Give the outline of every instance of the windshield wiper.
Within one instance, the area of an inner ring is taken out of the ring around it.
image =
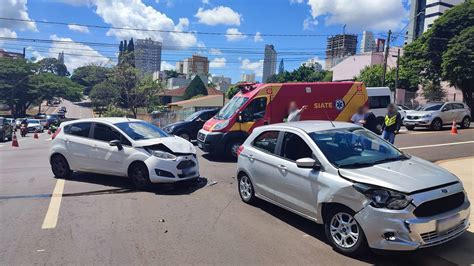
[[[343,165],[338,166],[341,168],[357,168],[368,167],[374,165],[374,162],[365,162],[363,163],[357,162],[355,163]]]
[[[410,159],[410,157],[404,154],[402,154],[396,157],[387,158],[377,161],[374,162],[374,164],[378,164],[387,162],[403,160]]]

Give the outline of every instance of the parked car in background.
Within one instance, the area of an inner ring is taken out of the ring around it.
[[[16,123],[15,119],[11,118],[6,118],[7,121],[12,125],[13,129],[14,131],[16,127]]]
[[[154,125],[141,120],[124,118],[94,118],[63,122],[53,136],[50,153],[50,161],[52,170],[56,177],[63,178],[69,177],[73,171],[80,171],[129,177],[138,188],[144,188],[153,183],[172,183],[180,181],[194,181],[199,177],[199,168],[194,145],[179,137],[170,135]]]
[[[444,125],[451,125],[454,120],[462,128],[467,128],[470,126],[471,118],[471,110],[466,104],[459,102],[432,102],[420,107],[413,111],[409,111],[406,118],[403,123],[408,130],[412,130],[416,127],[428,127],[433,130],[441,130]]]
[[[59,119],[65,119],[65,113],[61,111],[59,111],[55,114],[58,118],[59,116]]]
[[[40,120],[38,119],[29,119],[27,120],[28,124],[28,132],[44,132],[44,128],[41,124]]]
[[[48,125],[44,128],[49,128],[49,127],[51,124],[60,122],[61,119],[60,119],[58,115],[54,114],[50,114],[46,116],[47,124]]]
[[[40,112],[42,113],[38,113],[33,117],[36,119],[45,119],[47,115],[45,114],[47,113]]]
[[[62,106],[60,107],[58,112],[62,112],[67,113],[67,110],[65,106]]]
[[[163,128],[167,133],[179,136],[187,140],[196,140],[198,132],[202,127],[206,121],[213,117],[218,111],[218,109],[212,109],[206,110],[198,111],[190,115],[182,121],[177,122],[169,125]]]
[[[470,203],[460,180],[453,174],[435,164],[404,153],[372,132],[349,123],[320,121],[303,121],[258,127],[239,149],[237,177],[238,191],[243,202],[252,203],[257,197],[277,205],[320,224],[324,224],[326,236],[333,247],[341,253],[354,255],[363,252],[368,247],[376,249],[405,251],[438,245],[458,237],[469,228]]]
[[[4,142],[6,140],[4,139],[12,140],[13,131],[14,129],[11,120],[8,119],[3,117],[0,117],[0,142]]]
[[[19,129],[21,125],[21,122],[27,118],[17,118],[16,120],[15,118],[16,129]]]
[[[48,128],[49,124],[47,119],[39,119],[40,121],[41,127],[42,125],[44,129]]]

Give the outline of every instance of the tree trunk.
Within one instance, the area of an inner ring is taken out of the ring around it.
[[[472,89],[468,88],[461,88],[463,95],[464,102],[468,105],[471,110],[471,121],[474,113],[474,110],[472,94]]]

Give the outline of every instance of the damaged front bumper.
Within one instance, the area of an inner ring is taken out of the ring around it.
[[[153,183],[172,183],[192,179],[199,178],[199,166],[198,161],[195,155],[191,154],[189,155],[177,156],[175,160],[162,159],[154,156],[150,156],[145,162],[148,168],[149,172],[150,181]]]

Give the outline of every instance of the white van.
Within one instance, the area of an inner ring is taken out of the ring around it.
[[[393,97],[389,87],[366,87],[367,91],[369,107],[371,112],[376,116],[378,128],[382,128],[384,117],[387,111],[387,106],[391,103],[393,103]]]

